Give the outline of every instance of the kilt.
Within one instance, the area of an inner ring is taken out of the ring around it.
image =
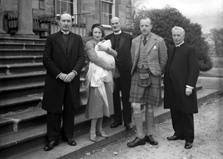
[[[133,103],[146,103],[155,106],[159,106],[161,98],[161,77],[154,76],[151,72],[150,76],[151,80],[151,85],[147,87],[141,87],[138,83],[138,74],[140,74],[136,71],[135,71],[132,76],[131,79],[131,83],[130,96],[129,101]]]

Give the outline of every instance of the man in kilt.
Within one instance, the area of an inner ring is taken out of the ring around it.
[[[131,52],[133,62],[133,66],[131,72],[131,80],[130,99],[129,99],[132,104],[133,114],[133,119],[135,123],[136,127],[137,134],[135,139],[127,144],[128,147],[135,147],[140,145],[144,145],[146,141],[152,145],[158,145],[158,142],[152,137],[153,131],[154,109],[153,107],[159,105],[161,97],[161,75],[163,74],[164,70],[167,60],[167,48],[163,39],[157,35],[151,32],[152,27],[152,23],[150,18],[146,17],[142,17],[140,21],[140,29],[142,34],[133,39],[132,43]],[[144,132],[143,127],[143,111],[145,107],[145,117],[146,133]]]

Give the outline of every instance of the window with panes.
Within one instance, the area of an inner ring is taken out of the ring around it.
[[[110,20],[112,17],[112,12],[114,1],[115,0],[101,0],[101,23],[106,25],[110,25]]]

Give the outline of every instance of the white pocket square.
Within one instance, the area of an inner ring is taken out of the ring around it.
[[[156,44],[153,48],[153,49],[157,49]]]

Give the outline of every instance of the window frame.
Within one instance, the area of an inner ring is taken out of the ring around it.
[[[108,3],[112,5],[111,8],[111,14],[110,12],[111,17],[114,17],[115,13],[115,0],[101,0],[100,11],[101,11],[100,18],[101,23],[103,26],[104,27],[110,27],[111,25],[110,19],[112,18],[109,18],[108,20],[108,24],[105,24],[103,21],[103,13],[107,13],[106,12],[102,12],[103,3]]]
[[[77,2],[74,0],[55,0],[55,14],[56,16],[60,16],[62,12],[66,11],[68,11],[68,5],[70,5],[70,9],[69,13],[72,15],[75,14],[74,11],[74,4],[75,6],[74,1]],[[64,10],[62,11],[61,2],[65,2],[66,4],[66,6],[67,10]],[[58,9],[58,5],[60,5],[59,12]],[[76,6],[77,8],[77,3]],[[61,3],[58,3],[59,2]]]

